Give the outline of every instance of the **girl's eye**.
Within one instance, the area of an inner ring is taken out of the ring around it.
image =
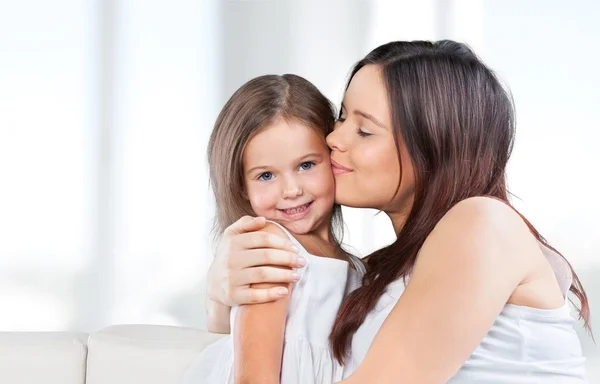
[[[373,134],[363,131],[359,126],[357,129],[357,134],[362,137],[367,137],[372,135]]]
[[[274,175],[270,172],[265,172],[261,174],[260,174],[258,178],[259,180],[268,181],[272,180],[273,176]]]
[[[314,162],[304,162],[300,165],[300,169],[303,170],[308,170],[312,168],[315,165]]]

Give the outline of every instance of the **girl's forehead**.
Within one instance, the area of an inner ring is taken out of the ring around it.
[[[325,141],[325,135],[318,130],[306,126],[298,122],[282,120],[271,125],[252,138],[249,142],[244,153],[243,159],[246,167],[252,167],[257,163],[261,163],[262,166],[273,166],[279,164],[293,163],[295,161],[309,155],[321,155],[325,152],[328,153],[328,148]]]

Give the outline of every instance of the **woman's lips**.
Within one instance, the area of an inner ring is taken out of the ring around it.
[[[336,162],[332,159],[331,160],[332,170],[334,174],[335,175],[339,175],[349,173],[353,171],[354,170],[345,167]]]

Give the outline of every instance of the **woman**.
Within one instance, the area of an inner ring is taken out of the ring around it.
[[[362,287],[351,293],[342,305],[330,337],[334,356],[345,365],[345,383],[585,383],[584,361],[565,297],[569,288],[581,302],[580,316],[589,328],[589,311],[585,292],[567,261],[549,246],[533,226],[509,205],[504,171],[513,145],[514,127],[512,101],[493,74],[465,45],[449,41],[434,42],[393,42],[377,48],[354,66],[344,97],[336,129],[327,137],[336,184],[336,202],[343,205],[383,210],[390,218],[397,236],[395,243],[371,254]],[[225,305],[276,300],[277,290],[252,290],[251,283],[294,281],[288,271],[263,266],[267,264],[295,266],[303,263],[278,238],[253,234],[264,222],[244,218],[227,230],[209,277],[210,329],[226,332]]]

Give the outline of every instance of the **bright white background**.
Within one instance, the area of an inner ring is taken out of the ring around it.
[[[350,66],[373,48],[390,40],[451,38],[469,43],[512,89],[517,109],[517,142],[508,173],[516,204],[551,242],[568,257],[580,275],[590,297],[595,328],[600,333],[600,199],[600,156],[596,150],[600,136],[600,55],[598,51],[600,4],[592,1],[496,1],[256,0],[252,1],[182,0],[159,1],[135,0],[0,0],[0,330],[66,330],[89,331],[114,323],[150,323],[204,327],[204,277],[213,254],[209,232],[213,211],[206,171],[205,148],[217,112],[229,95],[248,78],[267,73],[297,73],[309,79],[338,104]],[[391,241],[393,234],[385,217],[370,211],[346,210],[347,242],[363,255]],[[590,368],[600,364],[598,349],[581,333]],[[600,379],[600,371],[590,377]]]

